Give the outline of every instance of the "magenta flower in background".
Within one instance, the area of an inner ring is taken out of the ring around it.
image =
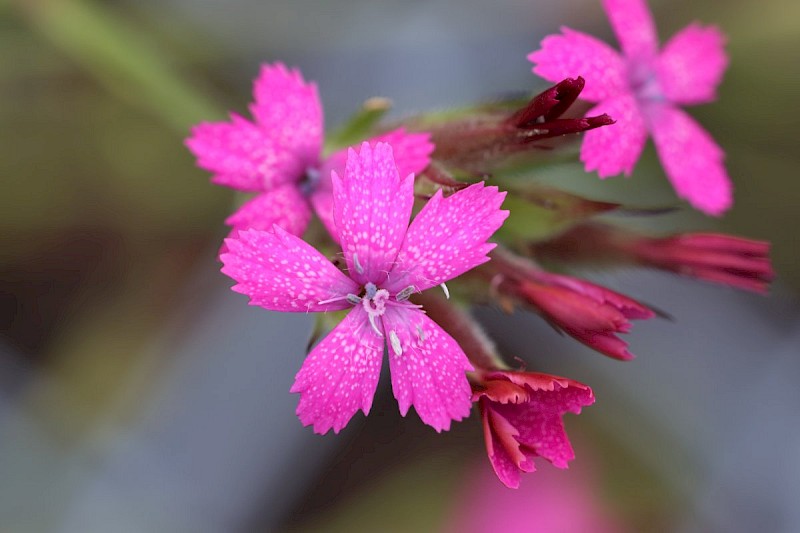
[[[644,0],[602,0],[603,5],[622,48],[622,55],[595,37],[564,27],[561,34],[545,37],[540,48],[527,57],[534,65],[533,72],[550,81],[581,75],[587,80],[581,97],[598,104],[586,114],[594,115],[607,113],[618,122],[614,125],[586,132],[580,155],[587,171],[596,170],[601,178],[621,174],[630,175],[643,149],[648,133],[652,135],[661,162],[678,195],[687,200],[696,208],[710,215],[720,215],[732,205],[732,186],[724,166],[724,153],[708,133],[678,106],[712,102],[728,62],[724,49],[724,37],[717,28],[693,23],[675,35],[659,52],[657,35],[651,14]]]
[[[262,66],[261,73],[254,83],[254,102],[250,107],[254,122],[232,113],[230,122],[204,123],[194,127],[186,143],[195,156],[200,167],[214,173],[213,183],[256,194],[225,221],[233,229],[231,236],[238,230],[250,228],[269,229],[276,224],[293,235],[302,235],[311,219],[312,207],[335,239],[331,197],[330,172],[335,169],[341,172],[346,156],[346,151],[337,152],[325,160],[321,156],[323,137],[323,114],[316,84],[305,82],[299,71],[287,69],[282,63]],[[378,141],[389,142],[394,146],[395,159],[402,175],[419,172],[427,166],[433,147],[427,134],[408,134],[399,129],[373,139],[373,143]]]
[[[510,491],[497,481],[494,473],[483,464],[470,465],[460,484],[444,524],[440,531],[447,533],[625,533],[636,531],[628,527],[616,505],[608,504],[609,494],[607,482],[597,475],[599,462],[585,453],[581,454],[580,462],[570,464],[569,473],[553,468],[541,468],[516,490]]]
[[[474,387],[473,401],[478,401],[482,417],[487,453],[497,476],[509,488],[518,488],[520,481],[520,472],[535,472],[534,457],[540,456],[559,468],[567,468],[568,462],[574,459],[574,452],[564,429],[562,417],[566,412],[579,414],[583,406],[591,405],[594,401],[592,390],[587,386],[569,379],[538,373],[507,371],[494,371],[483,376],[481,384]]]
[[[452,420],[460,420],[469,414],[472,394],[464,372],[473,369],[459,345],[408,298],[413,294],[443,283],[488,260],[487,254],[495,245],[486,241],[501,225],[509,213],[499,209],[506,194],[478,182],[446,198],[438,190],[409,225],[414,198],[414,174],[400,176],[389,144],[364,142],[359,151],[349,150],[344,175],[332,174],[333,217],[346,264],[346,275],[308,244],[276,225],[271,231],[245,230],[226,240],[229,252],[222,255],[223,272],[238,282],[232,290],[248,295],[251,303],[271,310],[295,312],[321,312],[351,309],[342,322],[309,353],[290,391],[302,394],[296,412],[304,425],[313,424],[315,432],[340,431],[360,408],[367,415],[376,389],[384,350],[387,344],[393,392],[404,416],[412,404],[423,422],[439,431],[449,429]]]

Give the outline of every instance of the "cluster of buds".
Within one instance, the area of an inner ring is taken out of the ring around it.
[[[590,387],[563,377],[512,369],[465,309],[473,302],[489,300],[510,311],[519,305],[531,309],[555,327],[602,354],[624,361],[634,358],[619,335],[630,332],[633,320],[651,319],[657,314],[641,302],[588,281],[547,270],[540,265],[560,261],[568,266],[585,262],[649,266],[762,293],[773,276],[766,243],[712,233],[651,237],[596,221],[594,216],[625,207],[543,187],[525,179],[538,162],[549,159],[563,145],[583,136],[582,161],[602,177],[632,170],[649,130],[677,194],[708,214],[718,215],[730,205],[731,195],[721,150],[704,130],[676,106],[710,100],[727,62],[718,30],[691,25],[658,52],[653,22],[643,0],[604,0],[605,7],[623,47],[622,56],[590,36],[568,29],[543,41],[542,48],[529,56],[537,73],[557,84],[525,101],[480,105],[452,116],[416,116],[390,130],[379,123],[386,106],[373,100],[349,124],[323,142],[322,110],[316,85],[281,64],[265,65],[254,85],[253,121],[233,114],[230,121],[197,125],[187,143],[201,167],[213,173],[213,182],[255,195],[225,221],[232,228],[220,254],[224,272],[254,304],[273,311],[315,313],[326,321],[348,311],[310,351],[290,390],[300,395],[297,413],[302,423],[321,433],[341,431],[358,411],[369,414],[384,357],[387,353],[393,392],[404,417],[413,406],[421,421],[440,432],[468,416],[476,404],[484,426],[488,456],[501,482],[518,487],[521,472],[533,472],[535,456],[564,469],[574,455],[561,418],[595,402]],[[599,104],[582,117],[574,105],[580,97]],[[323,225],[306,232],[315,213]],[[690,79],[696,63],[705,68]],[[506,173],[513,162],[515,179]],[[334,149],[323,155],[323,144]]]

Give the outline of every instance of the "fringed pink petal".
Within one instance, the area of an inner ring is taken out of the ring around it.
[[[487,253],[496,245],[486,242],[508,216],[508,212],[500,209],[506,194],[494,186],[487,187],[481,181],[444,198],[441,189],[430,199],[413,221],[409,228],[386,287],[391,291],[398,291],[412,285],[419,291],[438,285],[458,276],[480,264],[488,261]]]
[[[429,165],[434,146],[430,139],[430,133],[408,133],[402,128],[400,128],[369,139],[370,145],[374,146],[378,142],[385,142],[392,146],[393,154],[400,176],[404,177],[410,174],[419,174]]]
[[[197,158],[198,166],[213,173],[212,182],[242,191],[255,192],[268,190],[282,184],[299,180],[305,168],[304,164],[290,151],[275,141],[269,133],[236,114],[231,114],[231,122],[211,123],[202,123],[194,127],[191,135],[186,141],[187,146]]]
[[[728,57],[724,49],[725,37],[719,29],[713,26],[703,26],[695,22],[683,29],[667,42],[658,58],[657,69],[660,86],[666,98],[673,103],[688,105],[706,103],[716,99],[716,90],[728,65]]]
[[[709,134],[693,119],[683,111],[674,107],[664,105],[651,111],[651,127],[657,151],[666,173],[678,195],[688,201],[691,205],[709,215],[720,216],[731,207],[733,200],[733,187],[724,165],[724,153]]]
[[[235,230],[253,229],[266,230],[271,230],[273,225],[277,225],[293,235],[302,236],[312,215],[307,201],[298,188],[293,184],[287,184],[260,194],[242,205],[236,212],[226,219],[225,223]]]
[[[385,142],[391,145],[399,175],[405,177],[412,173],[416,175],[428,166],[433,149],[433,145],[430,141],[430,135],[426,133],[407,133],[401,128],[368,140],[373,150],[378,142]],[[340,150],[332,154],[323,162],[320,172],[319,180],[311,196],[311,202],[316,213],[335,242],[339,242],[338,231],[335,224],[333,212],[333,197],[331,175],[331,171],[335,171],[340,177],[344,173],[347,156],[347,150]]]
[[[486,400],[481,400],[481,410],[487,446],[487,454],[493,469],[501,482],[509,488],[519,488],[521,473],[520,464],[525,465],[527,473],[535,471],[535,465],[521,452],[519,443],[516,439],[518,433],[505,418],[494,410],[491,403]]]
[[[310,200],[315,212],[335,243],[339,243],[338,231],[334,220],[333,203],[333,196],[332,185],[330,185],[330,176],[328,179],[329,185],[326,187],[317,187],[311,195]]]
[[[257,122],[273,142],[292,154],[302,167],[316,166],[319,161],[323,138],[323,114],[316,84],[306,83],[298,69],[289,69],[281,63],[263,65],[259,77],[255,80],[253,89],[255,101],[250,109]]]
[[[227,252],[219,256],[224,265],[221,271],[237,282],[232,290],[250,296],[250,304],[277,311],[292,312],[328,311],[345,309],[351,305],[345,300],[348,293],[359,293],[359,287],[319,252],[299,238],[274,225],[270,232],[252,229],[239,231],[238,236],[226,240]]]
[[[579,414],[583,406],[591,405],[595,401],[590,387],[571,381],[566,388],[556,382],[554,390],[545,390],[531,391],[529,402],[522,404],[497,404],[493,406],[519,433],[517,439],[521,445],[537,455],[546,459],[559,468],[567,468],[568,462],[574,459],[574,452],[565,431],[562,419],[563,414],[567,412]]]
[[[549,35],[541,42],[541,48],[528,55],[528,60],[534,63],[533,72],[551,82],[558,82],[566,78],[576,78],[581,75],[585,80],[585,85],[580,98],[593,102],[604,100],[625,90],[627,86],[626,67],[620,54],[605,43],[592,36],[562,26],[562,34]]]
[[[290,391],[301,395],[296,412],[304,426],[312,425],[316,433],[323,434],[332,429],[337,434],[360,408],[365,415],[370,411],[379,378],[383,354],[384,339],[378,336],[371,328],[365,311],[359,305],[350,311],[342,322],[315,347],[307,357]]]
[[[643,58],[647,59],[655,57],[658,46],[658,38],[652,14],[645,0],[602,0],[603,6],[623,51],[628,58]]]
[[[473,369],[465,354],[456,341],[421,311],[409,308],[389,307],[383,317],[383,325],[387,340],[393,392],[398,402],[401,414],[405,416],[412,405],[423,422],[438,431],[449,430],[452,420],[458,421],[468,416],[471,408],[471,391],[465,372]]]
[[[630,175],[644,147],[647,136],[646,124],[637,102],[632,94],[624,92],[616,96],[605,100],[587,112],[587,116],[593,116],[607,112],[617,123],[585,132],[579,159],[584,162],[586,171],[597,171],[599,177],[604,178],[621,174]]]
[[[337,173],[332,172],[334,219],[350,277],[363,285],[370,282],[380,286],[387,278],[406,232],[414,198],[413,191],[414,175],[400,176],[393,158],[391,145],[378,142],[374,148],[364,141],[358,153],[350,148],[344,176],[340,178]]]

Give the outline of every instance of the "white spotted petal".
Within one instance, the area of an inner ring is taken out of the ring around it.
[[[240,231],[237,238],[226,239],[227,252],[219,256],[224,265],[221,271],[238,282],[232,289],[249,296],[251,305],[257,305],[272,310],[290,312],[328,311],[346,309],[349,305],[346,300],[347,294],[358,292],[358,286],[333,265],[325,256],[299,238],[290,234],[278,226],[274,226],[272,232],[252,229]]]
[[[398,402],[401,414],[405,416],[412,405],[415,409],[421,420],[438,431],[449,430],[452,420],[458,421],[468,416],[471,408],[471,391],[465,372],[473,369],[459,344],[424,313],[416,309],[389,308],[383,318],[384,329],[392,341],[392,349],[388,351],[393,393]]]
[[[499,209],[505,197],[505,192],[499,192],[495,186],[487,187],[481,182],[472,185],[446,198],[442,196],[441,190],[434,195],[416,217],[409,228],[386,286],[395,293],[412,284],[419,291],[442,284],[487,261],[489,252],[495,245],[486,240],[499,228],[509,213]]]
[[[332,172],[334,220],[350,276],[361,285],[371,282],[380,285],[387,277],[405,235],[413,204],[413,174],[401,178],[394,160],[391,146],[385,143],[378,143],[373,147],[365,141],[359,152],[349,149],[344,176],[340,178],[336,172]]]
[[[315,433],[323,434],[331,429],[338,434],[360,408],[365,415],[369,413],[379,378],[385,341],[371,330],[366,313],[360,305],[352,309],[341,323],[311,351],[297,375],[290,392],[302,393],[296,412],[303,425],[313,425]]]

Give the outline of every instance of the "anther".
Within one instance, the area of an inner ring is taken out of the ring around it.
[[[361,302],[362,299],[358,296],[354,294],[350,293],[346,296],[347,301],[352,304],[355,305]]]
[[[412,294],[417,290],[412,284],[402,290],[397,294],[396,299],[399,302],[408,300]]]
[[[377,287],[374,283],[368,282],[365,286],[365,297],[369,299],[370,299],[374,298],[377,292]]]
[[[399,356],[402,355],[402,347],[398,336],[396,332],[392,330],[389,335],[390,343],[395,355]]]

